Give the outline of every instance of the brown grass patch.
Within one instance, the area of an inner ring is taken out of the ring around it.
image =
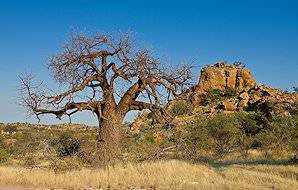
[[[193,164],[185,162],[172,160],[172,161],[147,162],[138,164],[121,164],[101,169],[92,170],[88,169],[58,173],[43,169],[29,169],[10,167],[0,167],[0,184],[7,185],[13,185],[44,188],[53,188],[76,189],[91,187],[97,189],[103,188],[118,189],[218,189],[288,189],[298,189],[298,181],[297,183],[298,170],[298,166],[271,166],[267,165],[251,166],[240,166],[238,165],[226,167],[216,170],[207,165],[197,164]]]

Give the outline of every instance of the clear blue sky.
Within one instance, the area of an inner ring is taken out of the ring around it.
[[[145,43],[157,48],[162,54],[167,55],[174,64],[183,61],[195,60],[195,64],[200,67],[221,60],[233,61],[238,60],[245,62],[258,82],[276,87],[290,90],[292,86],[297,86],[298,76],[298,0],[289,1],[285,0],[276,1],[272,0],[242,0],[232,1],[228,0],[216,1],[210,0],[198,1],[144,1],[140,0],[136,1],[122,0],[123,1],[61,0],[26,1],[2,0],[0,7],[0,104],[0,122],[36,122],[35,118],[26,118],[24,110],[17,105],[17,77],[23,70],[35,72],[39,79],[48,79],[48,72],[44,66],[46,58],[56,52],[63,43],[66,33],[75,28],[82,30],[86,29],[90,31],[124,31],[131,30],[137,33],[137,37]],[[95,120],[87,114],[82,114],[73,121],[81,123],[95,124]],[[55,119],[45,118],[42,123],[55,123]],[[126,119],[132,119],[131,115]]]

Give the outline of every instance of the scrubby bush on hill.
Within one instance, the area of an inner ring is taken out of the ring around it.
[[[9,155],[6,149],[5,150],[5,146],[2,138],[1,137],[0,135],[0,164],[5,162],[8,161],[9,157]]]
[[[289,117],[285,117],[279,116],[275,118],[274,117],[272,122],[271,123],[272,127],[270,128],[265,128],[260,131],[255,137],[255,142],[256,147],[266,152],[271,151],[273,151],[277,153],[281,153],[284,151],[293,152],[297,152],[297,150],[298,124],[297,119]]]
[[[226,116],[218,115],[213,119],[208,121],[206,125],[202,126],[205,127],[207,131],[207,135],[209,136],[209,141],[206,141],[211,144],[210,148],[211,147],[216,155],[216,156],[223,157],[224,155],[233,151],[237,148],[240,143],[241,128],[239,122],[236,117],[230,116]]]
[[[9,157],[9,155],[6,149],[6,147],[3,141],[2,136],[0,136],[0,164],[2,163],[6,163],[4,162],[8,161]]]
[[[212,103],[213,101],[221,99],[223,96],[224,98],[224,94],[218,89],[213,89],[211,90],[207,90],[205,95],[203,96],[202,97],[201,104],[204,106]]]
[[[183,100],[177,100],[171,103],[173,104],[170,104],[169,113],[173,116],[178,116],[188,114],[191,112],[192,106],[193,105],[190,105],[187,101]]]
[[[228,96],[228,98],[237,96],[237,94],[238,94],[236,89],[234,88],[227,88],[224,94],[227,98]]]
[[[297,119],[289,117],[276,117],[271,123],[271,128],[264,127],[264,122],[261,116],[254,113],[237,113],[239,114],[222,115],[218,115],[205,120],[206,121],[196,121],[184,128],[185,132],[181,133],[177,136],[178,142],[183,146],[184,154],[189,155],[186,157],[197,158],[201,156],[202,151],[208,154],[210,158],[214,156],[219,158],[231,153],[238,153],[246,155],[248,151],[254,149],[266,152],[281,153],[282,151],[291,152],[297,152],[297,144],[298,128]]]
[[[9,156],[5,149],[1,148],[0,149],[0,163],[5,163],[7,160],[8,162]]]
[[[227,116],[218,115],[211,119],[204,121],[203,123],[197,122],[194,123],[194,126],[188,127],[186,128],[187,132],[185,134],[182,138],[186,144],[184,144],[184,148],[190,148],[195,149],[192,153],[196,154],[202,150],[208,152],[217,157],[222,157],[228,153],[233,152],[231,151],[236,151],[239,146],[242,133],[242,129],[241,129],[239,121],[233,115]],[[194,155],[193,157],[200,156],[198,155]]]
[[[293,158],[297,152],[298,142],[297,116],[286,117],[284,116],[275,116],[268,122],[263,116],[253,112],[244,112],[229,114],[220,114],[207,117],[199,113],[186,113],[162,122],[146,113],[139,115],[140,119],[135,122],[140,125],[130,124],[125,124],[125,137],[122,142],[124,148],[121,160],[136,162],[155,159],[177,159],[219,161],[229,158],[247,160],[249,156],[252,156],[252,152],[258,152],[258,154],[253,160],[261,159],[270,160],[279,160]],[[15,161],[27,167],[45,167],[50,168],[56,171],[61,171],[75,169],[82,167],[93,166],[98,164],[97,159],[100,155],[96,150],[96,138],[97,132],[96,128],[76,126],[56,126],[52,127],[44,126],[20,126],[15,133],[3,133],[3,125],[0,125],[1,139],[3,139],[0,147],[0,162]],[[132,126],[137,129],[131,130]]]
[[[215,101],[222,100],[227,98],[236,97],[238,94],[236,89],[234,88],[228,88],[223,92],[219,89],[213,88],[215,89],[207,90],[206,89],[206,94],[201,96],[203,97],[202,98],[200,104],[204,106],[212,104]]]
[[[58,152],[59,156],[64,157],[68,156],[72,156],[78,152],[80,148],[80,144],[81,144],[79,140],[78,139],[74,139],[71,135],[67,133],[63,133],[59,138],[55,144],[58,148]]]

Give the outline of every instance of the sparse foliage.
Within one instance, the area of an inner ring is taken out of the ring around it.
[[[293,87],[294,93],[298,93],[298,87],[296,86],[297,87]]]
[[[246,65],[244,62],[239,61],[235,61],[232,65],[234,66],[243,68],[247,66]]]

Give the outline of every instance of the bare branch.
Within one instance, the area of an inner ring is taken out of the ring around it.
[[[59,53],[51,57],[49,61],[48,68],[52,73],[55,81],[62,86],[65,87],[65,91],[56,93],[52,89],[44,90],[41,84],[33,85],[31,77],[21,77],[21,93],[22,105],[26,107],[38,117],[45,114],[52,114],[60,119],[64,115],[69,116],[71,123],[71,116],[80,111],[86,110],[94,112],[102,118],[114,112],[123,116],[130,110],[139,110],[143,109],[158,110],[161,108],[161,101],[167,92],[169,96],[179,94],[179,88],[186,84],[190,77],[190,66],[186,65],[181,68],[170,69],[169,66],[162,62],[154,51],[145,48],[143,49],[137,47],[131,37],[130,33],[116,35],[109,33],[90,34],[84,33],[76,33],[71,35]],[[119,96],[119,101],[117,105],[114,95]],[[119,89],[123,89],[123,93],[118,93]]]

